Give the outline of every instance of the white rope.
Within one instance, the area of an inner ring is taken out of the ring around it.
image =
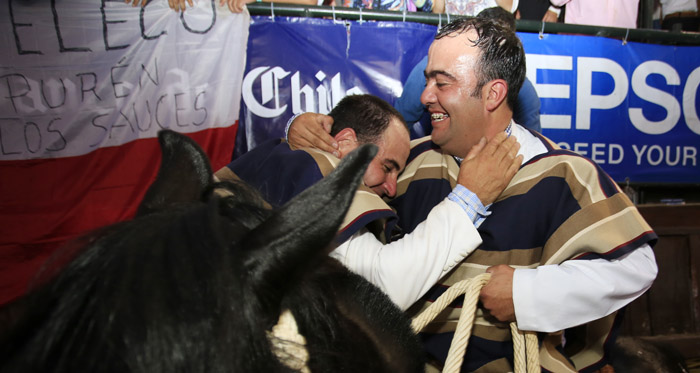
[[[478,298],[481,289],[490,279],[491,274],[485,273],[470,279],[463,280],[454,284],[424,311],[412,320],[412,327],[417,334],[441,312],[460,295],[464,294],[463,306],[443,370],[443,373],[459,372],[461,367],[473,326]],[[539,346],[536,333],[519,331],[514,321],[511,325],[514,349],[514,367],[516,373],[532,373],[540,371],[539,356]]]
[[[454,284],[424,311],[412,320],[412,328],[417,333],[421,331],[440,313],[460,295],[464,295],[464,301],[456,329],[442,373],[459,373],[474,323],[476,308],[481,288],[490,280],[491,274],[485,273],[470,279],[463,280]],[[306,373],[311,373],[308,367],[309,355],[306,346],[306,339],[299,332],[295,319],[289,310],[284,310],[281,314],[277,323],[267,335],[273,352],[280,362],[291,369]],[[536,334],[532,332],[524,332],[519,330],[515,322],[510,324],[513,339],[515,373],[531,373],[540,372],[539,353],[539,346]]]

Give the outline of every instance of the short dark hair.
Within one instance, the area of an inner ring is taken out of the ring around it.
[[[472,93],[472,97],[480,97],[482,88],[486,83],[495,79],[502,79],[506,81],[508,88],[507,98],[506,102],[511,109],[515,107],[518,95],[526,74],[525,55],[521,41],[514,32],[489,19],[476,17],[474,18],[458,18],[440,29],[434,40],[438,40],[444,37],[453,37],[474,30],[477,34],[476,39],[472,40],[473,45],[479,48],[481,54],[476,67],[477,85]]]
[[[345,96],[328,114],[335,120],[330,133],[332,137],[345,128],[351,128],[356,132],[357,139],[360,144],[373,143],[377,142],[388,127],[392,118],[398,118],[405,126],[405,122],[401,114],[392,106],[387,102],[380,98],[369,94],[360,94]]]
[[[487,8],[478,13],[476,17],[484,19],[489,19],[496,23],[513,31],[517,30],[516,29],[516,24],[514,14],[499,6]]]

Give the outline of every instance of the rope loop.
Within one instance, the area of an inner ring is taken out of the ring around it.
[[[485,273],[472,278],[460,281],[452,285],[441,296],[419,315],[412,320],[413,330],[417,333],[421,331],[439,314],[460,295],[464,295],[464,301],[455,332],[442,373],[456,373],[460,370],[474,323],[476,308],[481,288],[490,280],[491,274]],[[539,344],[536,333],[520,331],[515,322],[510,324],[514,348],[514,367],[516,373],[532,373],[540,371],[539,356]]]

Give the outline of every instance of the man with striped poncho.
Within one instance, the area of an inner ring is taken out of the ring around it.
[[[408,232],[425,217],[425,212],[415,208],[417,198],[427,207],[435,202],[425,202],[425,196],[434,199],[444,196],[441,191],[454,182],[435,173],[435,159],[443,159],[449,170],[459,166],[453,156],[463,157],[481,136],[491,137],[504,131],[518,139],[525,162],[509,185],[477,222],[483,243],[409,311],[417,313],[433,301],[453,283],[486,272],[492,273],[491,281],[480,292],[481,303],[462,371],[512,371],[513,348],[507,323],[516,320],[520,329],[540,332],[540,361],[543,369],[556,372],[594,370],[605,364],[605,351],[614,341],[618,310],[646,291],[656,277],[657,269],[651,246],[657,237],[627,197],[600,167],[588,159],[560,148],[546,138],[513,122],[511,109],[525,73],[524,51],[516,35],[488,22],[460,19],[441,29],[430,48],[426,72],[427,86],[421,98],[431,114],[433,130],[431,140],[415,140],[406,170],[398,183],[398,196],[391,204],[398,212],[400,225]],[[456,301],[429,326],[424,338],[426,349],[438,362],[445,360],[461,306]]]
[[[646,291],[656,277],[657,268],[651,247],[658,239],[635,207],[603,170],[587,158],[559,148],[545,137],[526,129],[512,121],[512,108],[525,75],[525,57],[521,42],[514,33],[486,20],[458,19],[442,28],[430,48],[425,73],[427,85],[420,99],[431,114],[432,138],[414,140],[407,165],[397,184],[397,196],[389,204],[396,210],[402,231],[409,232],[426,217],[427,211],[449,193],[459,195],[466,209],[477,215],[475,222],[483,242],[409,310],[410,315],[417,314],[454,283],[489,271],[492,277],[479,294],[481,302],[462,370],[481,372],[513,371],[513,350],[508,322],[516,321],[521,330],[539,332],[542,370],[558,372],[593,371],[605,365],[607,350],[614,342],[621,309]],[[461,161],[483,136],[491,139],[503,133],[518,139],[523,165],[501,195],[491,205],[454,181]],[[445,360],[454,332],[461,305],[459,298],[424,330],[424,345],[438,366]],[[326,150],[330,142],[315,125],[306,124],[290,131],[290,141],[309,142]],[[305,135],[307,130],[314,132],[313,136]]]

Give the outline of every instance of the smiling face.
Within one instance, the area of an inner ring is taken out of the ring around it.
[[[396,194],[398,174],[404,169],[410,150],[410,137],[408,132],[404,125],[399,119],[394,117],[381,137],[376,143],[379,148],[378,153],[368,167],[363,178],[363,183],[381,197],[387,196],[392,197]]]
[[[410,136],[400,113],[387,102],[378,97],[366,94],[345,96],[333,109],[329,114],[334,121],[331,133],[338,145],[338,155],[341,159],[361,145],[371,143],[378,146],[378,153],[369,165],[363,178],[363,183],[381,197],[387,196],[392,198],[396,193],[397,175],[404,169],[410,150]]]
[[[428,64],[425,71],[426,79],[426,87],[421,96],[421,101],[431,114],[432,134],[432,140],[446,152],[459,157],[465,157],[469,149],[478,142],[481,137],[485,135],[484,119],[485,115],[485,106],[482,99],[483,95],[474,95],[477,85],[476,72],[480,51],[470,40],[474,40],[477,36],[475,31],[471,30],[465,33],[446,36],[433,42],[428,52]]]

